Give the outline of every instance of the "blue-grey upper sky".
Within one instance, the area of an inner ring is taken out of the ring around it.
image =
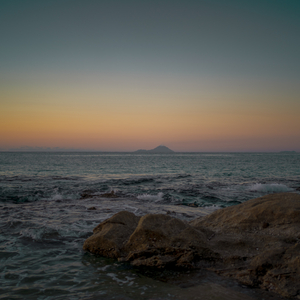
[[[1,64],[3,69],[34,68],[74,68],[133,69],[148,68],[155,71],[219,74],[247,74],[251,76],[275,76],[292,79],[299,79],[300,69],[300,0],[276,1],[277,0],[245,1],[240,0],[232,1],[203,0],[193,1],[94,1],[62,0],[58,1],[2,0],[0,5]]]

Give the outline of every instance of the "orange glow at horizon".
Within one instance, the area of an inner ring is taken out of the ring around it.
[[[30,85],[16,89],[8,88],[2,92],[3,99],[0,112],[0,148],[8,148],[24,146],[75,148],[99,150],[112,150],[129,151],[141,148],[151,148],[163,143],[179,151],[208,151],[260,149],[283,148],[285,143],[300,149],[300,144],[295,141],[299,135],[299,116],[300,104],[290,95],[289,105],[283,105],[283,101],[274,101],[274,92],[263,97],[253,93],[249,95],[242,88],[234,90],[224,84],[217,89],[207,82],[199,89],[194,78],[194,84],[189,78],[184,82],[177,79],[173,81],[169,78],[164,89],[162,84],[158,87],[151,83],[146,90],[146,83],[142,89],[130,84],[116,88],[101,86],[59,86],[55,90],[52,85],[41,87]],[[176,90],[176,83],[180,81],[180,87]]]
[[[120,112],[76,111],[70,112],[64,111],[30,111],[26,113],[18,112],[1,116],[0,127],[0,138],[2,146],[6,144],[12,147],[26,145],[31,146],[54,147],[68,147],[98,149],[108,149],[133,150],[137,148],[149,147],[158,143],[173,144],[192,141],[197,141],[202,145],[202,141],[246,139],[269,137],[274,138],[278,136],[279,141],[288,132],[296,136],[297,132],[298,116],[289,114],[283,115],[279,112],[268,115],[262,114],[250,115],[240,112],[230,113],[212,112],[208,113],[199,111],[181,113],[177,111],[150,113],[139,111],[126,114]],[[205,145],[196,148],[206,150]]]

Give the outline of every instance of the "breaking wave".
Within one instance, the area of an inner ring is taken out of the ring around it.
[[[145,194],[139,195],[136,197],[140,200],[149,201],[158,202],[163,200],[164,193],[160,192],[156,195]]]
[[[279,184],[275,183],[271,184],[265,184],[257,183],[251,186],[250,186],[249,190],[253,192],[262,192],[266,193],[283,192],[289,192],[293,190],[294,189],[290,188],[283,184]]]

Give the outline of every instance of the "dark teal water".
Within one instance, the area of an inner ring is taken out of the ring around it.
[[[129,266],[86,253],[82,249],[83,243],[97,224],[121,210],[128,210],[140,215],[150,212],[159,213],[170,213],[186,221],[219,208],[237,204],[268,193],[286,191],[300,192],[300,154],[258,153],[188,153],[141,155],[126,153],[10,153],[0,152],[0,299],[93,299],[113,299],[119,295],[123,299],[176,299],[176,292],[158,282],[140,275]],[[101,198],[100,194],[114,191],[117,198],[109,199]],[[87,210],[94,205],[97,210]]]
[[[29,201],[48,200],[61,198],[72,199],[79,199],[81,194],[87,191],[94,195],[114,190],[117,194],[126,197],[137,197],[143,195],[160,195],[163,202],[195,202],[200,206],[213,205],[227,206],[228,204],[241,202],[261,194],[270,192],[294,190],[300,187],[300,154],[231,153],[225,154],[198,154],[144,155],[109,153],[104,154],[98,153],[0,153],[0,201],[19,203]]]

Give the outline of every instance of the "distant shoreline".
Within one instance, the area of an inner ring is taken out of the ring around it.
[[[110,153],[123,154],[172,154],[172,153],[150,153],[145,150],[145,152],[137,152],[140,150],[134,151],[113,151],[91,150],[73,150],[69,149],[61,150],[34,150],[4,149],[0,149],[0,153],[101,153],[106,154]],[[173,154],[198,154],[196,153],[207,154],[217,154],[244,153],[262,153],[267,154],[265,153],[282,154],[296,154],[300,153],[300,151],[175,151],[177,152],[173,152]]]

